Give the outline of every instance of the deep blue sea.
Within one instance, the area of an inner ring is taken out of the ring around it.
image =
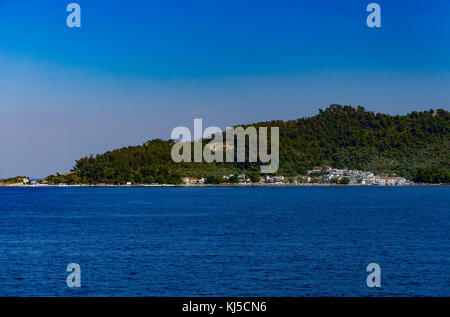
[[[241,188],[0,188],[0,296],[450,296],[450,187],[293,187]],[[81,288],[68,288],[66,283],[68,263],[78,263],[81,268]],[[366,284],[368,263],[378,263],[381,268],[381,288],[369,288]]]

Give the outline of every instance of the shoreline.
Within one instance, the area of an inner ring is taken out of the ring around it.
[[[355,184],[351,185],[347,184],[272,184],[267,184],[187,184],[146,184],[126,185],[104,184],[98,184],[60,185],[53,184],[25,185],[12,184],[10,185],[0,185],[0,188],[6,188],[10,187],[17,188],[55,188],[80,187],[87,188],[85,187],[103,188],[154,188],[188,188],[211,187],[284,187],[432,187],[437,186],[441,187],[450,186],[450,184],[425,184],[427,183],[420,184],[398,185],[369,185]]]

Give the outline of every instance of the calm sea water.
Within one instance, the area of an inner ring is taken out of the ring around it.
[[[450,187],[287,187],[283,188],[0,188],[0,295],[5,296],[393,296],[450,296],[450,247],[449,240],[450,218]],[[82,288],[69,289],[66,284],[66,266],[72,262],[80,264]],[[366,283],[366,266],[373,261],[381,266],[381,288],[367,288]]]

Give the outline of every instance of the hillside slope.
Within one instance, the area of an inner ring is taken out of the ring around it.
[[[362,107],[332,105],[313,117],[287,121],[274,121],[257,123],[245,126],[266,127],[280,127],[280,163],[279,174],[290,175],[300,174],[315,165],[329,165],[335,167],[395,173],[411,178],[416,177],[427,177],[430,182],[436,181],[449,176],[450,164],[450,129],[449,112],[442,109],[411,113],[403,116],[394,116],[367,111]],[[46,177],[46,181],[53,183],[117,183],[122,184],[127,182],[144,183],[179,183],[182,176],[194,176],[198,177],[219,176],[244,171],[258,171],[258,163],[173,163],[170,154],[173,141],[165,141],[157,139],[149,141],[140,146],[132,146],[77,160],[73,171],[70,174]]]

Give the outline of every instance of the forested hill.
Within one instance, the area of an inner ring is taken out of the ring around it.
[[[280,135],[280,166],[278,174],[287,175],[304,174],[305,170],[317,165],[321,166],[328,165],[333,167],[366,170],[377,172],[396,173],[403,176],[429,182],[447,182],[450,174],[450,132],[449,112],[442,109],[411,113],[403,116],[394,116],[367,111],[362,107],[354,108],[350,106],[333,105],[311,117],[288,121],[273,121],[247,125],[256,127],[267,126],[279,127]],[[179,183],[182,176],[204,177],[225,175],[242,171],[258,171],[258,164],[234,163],[173,163],[170,155],[173,142],[156,139],[139,146],[126,147],[95,156],[85,157],[78,160],[72,172],[68,174],[48,177],[47,182],[82,183]]]

